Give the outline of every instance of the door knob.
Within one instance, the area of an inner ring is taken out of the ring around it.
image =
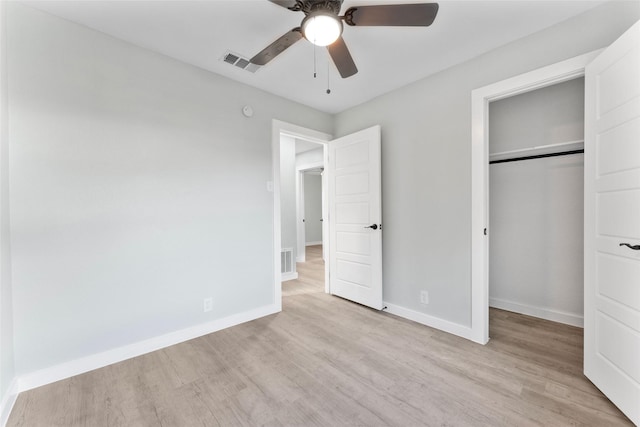
[[[626,246],[631,249],[634,250],[640,250],[640,245],[632,245],[628,243],[620,243],[619,246]]]
[[[364,228],[370,228],[374,230],[377,230],[378,229],[378,225],[377,224],[373,224],[369,226],[365,226]]]

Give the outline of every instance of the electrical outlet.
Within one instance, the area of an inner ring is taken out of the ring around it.
[[[213,298],[211,297],[207,298],[205,298],[203,302],[203,311],[206,312],[211,312],[213,308]]]
[[[420,303],[425,305],[429,304],[429,300],[428,291],[424,290],[420,292]]]

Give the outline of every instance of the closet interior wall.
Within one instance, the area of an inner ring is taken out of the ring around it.
[[[491,103],[489,107],[489,139],[490,161],[512,159],[517,161],[490,164],[489,205],[490,258],[489,267],[489,294],[490,306],[509,310],[578,326],[583,326],[583,201],[584,175],[583,154],[575,153],[584,147],[584,78],[579,78]],[[529,158],[548,154],[561,154],[553,157]]]

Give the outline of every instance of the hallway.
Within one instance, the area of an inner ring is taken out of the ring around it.
[[[302,263],[296,263],[296,267],[298,274],[298,279],[287,281],[282,283],[282,293],[283,297],[302,294],[324,292],[324,272],[325,264],[322,258],[322,245],[316,245],[306,247],[306,262]]]

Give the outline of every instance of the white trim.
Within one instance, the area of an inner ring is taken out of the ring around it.
[[[490,297],[489,302],[490,307],[496,308],[513,312],[527,315],[565,324],[582,328],[584,327],[584,321],[583,316],[572,313],[546,308],[529,305],[501,299],[491,298]]]
[[[326,146],[331,139],[332,135],[274,119],[272,122],[272,171],[274,187],[273,198],[273,236],[274,246],[273,255],[274,271],[274,304],[278,307],[278,311],[281,311],[282,303],[282,281],[280,252],[281,250],[281,223],[280,200],[280,136],[285,135],[320,143],[324,145],[324,150],[325,164],[327,159],[327,151]],[[329,268],[328,263],[325,263],[325,291],[328,292],[329,272]],[[325,220],[324,227],[328,227],[328,221]],[[328,246],[329,242],[325,242],[325,246]]]
[[[489,239],[483,234],[488,225],[489,214],[488,161],[488,112],[489,102],[494,101],[566,81],[583,76],[585,67],[590,62],[599,54],[600,50],[576,57],[480,88],[472,90],[472,102],[471,181],[471,273],[472,321],[473,341],[484,344],[489,341],[489,312],[488,283]]]
[[[289,272],[291,273],[286,273],[282,274],[282,282],[293,280],[296,280],[298,277],[298,273],[296,272]]]
[[[308,163],[307,163],[299,165],[296,166],[296,171],[298,172],[302,172],[306,171],[320,167],[324,167],[324,160],[320,161]]]
[[[8,65],[7,50],[7,14],[6,3],[0,0],[0,130],[0,146],[6,147],[9,144],[7,126],[8,122],[8,102],[7,98],[8,94],[7,80],[8,76],[7,69]],[[14,375],[4,392],[0,396],[0,426],[5,426],[18,396],[17,387],[17,380]],[[0,361],[4,371],[4,366],[8,361],[13,366],[13,345],[7,345],[1,337],[0,340],[0,346],[5,345],[10,348],[1,350]],[[11,308],[11,296],[9,291],[9,295],[4,294],[0,296],[0,300],[7,299]],[[2,239],[7,241],[11,238],[8,232],[6,235],[2,233]],[[2,157],[3,166],[8,166],[8,162]],[[0,318],[0,328],[4,329],[5,326]],[[2,175],[8,177],[7,171],[3,170]],[[10,377],[3,377],[2,380],[9,380]],[[10,290],[11,286],[10,280],[8,285]],[[4,176],[0,180],[4,183]],[[8,360],[5,360],[5,352],[6,354]]]
[[[328,184],[329,180],[329,174],[328,170],[329,164],[329,147],[327,143],[324,148],[323,157],[325,168],[322,174],[322,209],[323,223],[322,228],[323,250],[323,259],[325,267],[325,293],[330,294],[331,290],[330,285],[330,264],[328,261],[328,252],[331,244],[330,239],[330,229],[331,219],[329,216],[329,188]]]
[[[281,227],[280,184],[280,146],[281,148],[280,138],[281,130],[274,119],[272,130],[272,171],[273,193],[273,240],[274,244],[273,255],[274,268],[273,266],[274,282],[274,303],[281,312],[282,302],[282,289],[281,284],[282,280],[281,265],[281,251],[282,247],[281,240]]]
[[[77,359],[37,371],[22,375],[18,379],[18,391],[22,392],[103,367],[193,339],[224,329],[276,313],[281,311],[280,307],[274,304],[208,322],[135,343]]]
[[[321,241],[316,241],[312,242],[307,242],[306,241],[305,246],[313,246],[322,245],[323,242]]]
[[[455,323],[420,312],[385,302],[383,304],[386,308],[387,312],[406,319],[455,335],[459,336],[466,339],[473,340],[473,333],[472,329],[466,326]]]
[[[14,377],[0,403],[0,426],[4,427],[8,421],[9,417],[17,399],[18,395],[18,383],[17,378]]]

